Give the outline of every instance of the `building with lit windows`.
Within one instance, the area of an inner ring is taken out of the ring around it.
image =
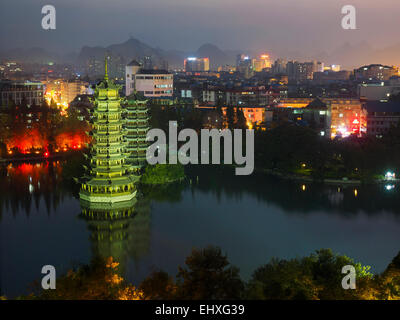
[[[297,81],[300,82],[308,80],[312,80],[315,72],[322,72],[324,69],[324,64],[316,61],[308,62],[289,61],[286,67],[286,71],[288,75],[289,80],[293,81]]]
[[[237,66],[236,70],[243,75],[245,79],[248,79],[252,77],[254,73],[253,67],[252,65],[252,61],[249,56],[241,54],[237,56]]]
[[[275,61],[271,67],[271,72],[274,74],[282,74],[286,73],[287,61],[284,59],[278,58],[280,59],[275,60]]]
[[[210,70],[210,63],[209,58],[205,57],[206,58],[189,57],[188,58],[184,60],[184,68],[185,72],[206,72]]]
[[[358,69],[354,70],[355,79],[364,81],[363,80],[367,81],[368,80],[372,80],[385,81],[390,79],[391,77],[399,75],[399,69],[393,66],[387,66],[379,64],[372,64],[370,65],[361,67]]]
[[[32,106],[34,105],[38,106],[43,103],[44,95],[44,85],[40,82],[22,81],[0,80],[0,106],[7,107],[11,101],[16,105],[20,105],[24,100],[28,106]]]
[[[394,127],[398,127],[400,123],[400,103],[398,102],[367,101],[365,105],[366,105],[367,115],[367,134],[373,136],[382,136],[386,134],[390,129]]]
[[[277,109],[290,109],[289,113],[293,114],[293,120],[303,120],[307,121],[309,125],[317,125],[317,128],[321,130],[321,135],[333,138],[338,137],[347,137],[352,134],[359,136],[366,134],[367,123],[366,121],[367,114],[366,110],[360,99],[334,98],[287,98],[280,101],[277,105]],[[306,115],[311,112],[312,116]]]
[[[393,95],[400,94],[400,77],[394,77],[388,81],[383,81],[376,83],[363,83],[358,85],[358,91],[359,97],[366,100],[379,101],[387,101]]]
[[[212,86],[205,88],[202,92],[202,101],[207,104],[212,105],[222,104],[237,107],[242,107],[265,106],[268,104],[269,98],[269,93],[268,89],[264,86],[249,87],[237,88],[233,88],[213,87]]]
[[[364,107],[362,102],[358,99],[322,99],[326,103],[331,114],[331,137],[333,138],[337,136],[346,137],[352,134],[359,136],[364,135],[366,132],[367,123],[366,122],[366,117],[367,113]]]
[[[64,104],[68,104],[74,100],[78,95],[84,94],[87,92],[87,88],[90,84],[79,79],[73,79],[75,80],[71,80],[63,82],[61,86],[61,103]]]
[[[127,96],[131,95],[135,91],[147,98],[173,97],[173,74],[172,74],[165,70],[142,69],[140,64],[134,60],[126,66],[126,82],[125,80],[126,88],[126,94]]]
[[[264,54],[256,58],[252,59],[252,67],[255,72],[260,72],[267,68],[271,68],[271,62],[269,56],[270,55]]]

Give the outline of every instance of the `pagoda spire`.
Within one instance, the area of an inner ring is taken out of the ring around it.
[[[108,80],[108,58],[106,55],[105,60],[105,74],[104,79],[107,80]]]

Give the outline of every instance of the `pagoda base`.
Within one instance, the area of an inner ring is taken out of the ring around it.
[[[81,198],[80,202],[82,210],[87,213],[87,218],[92,215],[88,214],[91,213],[96,213],[96,217],[101,216],[107,217],[108,216],[117,218],[118,214],[110,214],[111,210],[113,212],[117,210],[124,210],[129,208],[133,208],[137,201],[137,198],[134,198],[128,201],[114,202],[115,203],[107,202],[90,202]]]
[[[117,203],[123,202],[130,201],[136,197],[137,192],[136,190],[131,193],[124,193],[120,195],[112,194],[114,195],[100,194],[96,194],[90,193],[86,191],[81,190],[79,194],[81,200],[90,203],[97,203],[106,205],[113,205]]]

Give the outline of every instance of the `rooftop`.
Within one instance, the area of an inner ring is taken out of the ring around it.
[[[133,60],[126,66],[140,66],[142,65],[135,60]]]
[[[166,70],[163,70],[159,69],[161,70],[149,69],[142,69],[136,74],[150,74],[154,75],[163,74],[163,75],[165,74],[169,74],[171,73]]]
[[[306,106],[306,108],[311,109],[321,110],[325,110],[327,109],[327,105],[322,101],[318,98],[316,98],[310,103]]]
[[[390,102],[374,101],[367,101],[365,107],[366,105],[366,108],[369,113],[376,112],[385,112],[400,113],[400,102],[394,102],[388,101]]]

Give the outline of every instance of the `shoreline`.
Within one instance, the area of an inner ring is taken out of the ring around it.
[[[302,182],[318,182],[330,185],[353,185],[374,184],[378,184],[395,183],[399,182],[400,179],[388,180],[377,180],[377,179],[366,182],[361,180],[354,180],[346,179],[348,180],[338,179],[334,179],[326,178],[319,180],[315,180],[311,177],[279,172],[273,170],[267,169],[259,169],[254,171],[256,171],[260,173],[269,174],[273,176],[288,180],[296,180]]]
[[[146,186],[159,186],[168,185],[174,183],[181,182],[185,181],[186,177],[187,176],[176,179],[170,180],[164,182],[156,183],[146,183],[140,182],[141,185]]]
[[[64,159],[78,152],[72,151],[74,152],[71,152],[59,154],[50,155],[46,157],[42,156],[23,157],[13,158],[0,158],[0,163],[5,163],[5,164],[9,163],[26,162],[34,162],[34,161],[38,162],[42,162],[51,160]]]

